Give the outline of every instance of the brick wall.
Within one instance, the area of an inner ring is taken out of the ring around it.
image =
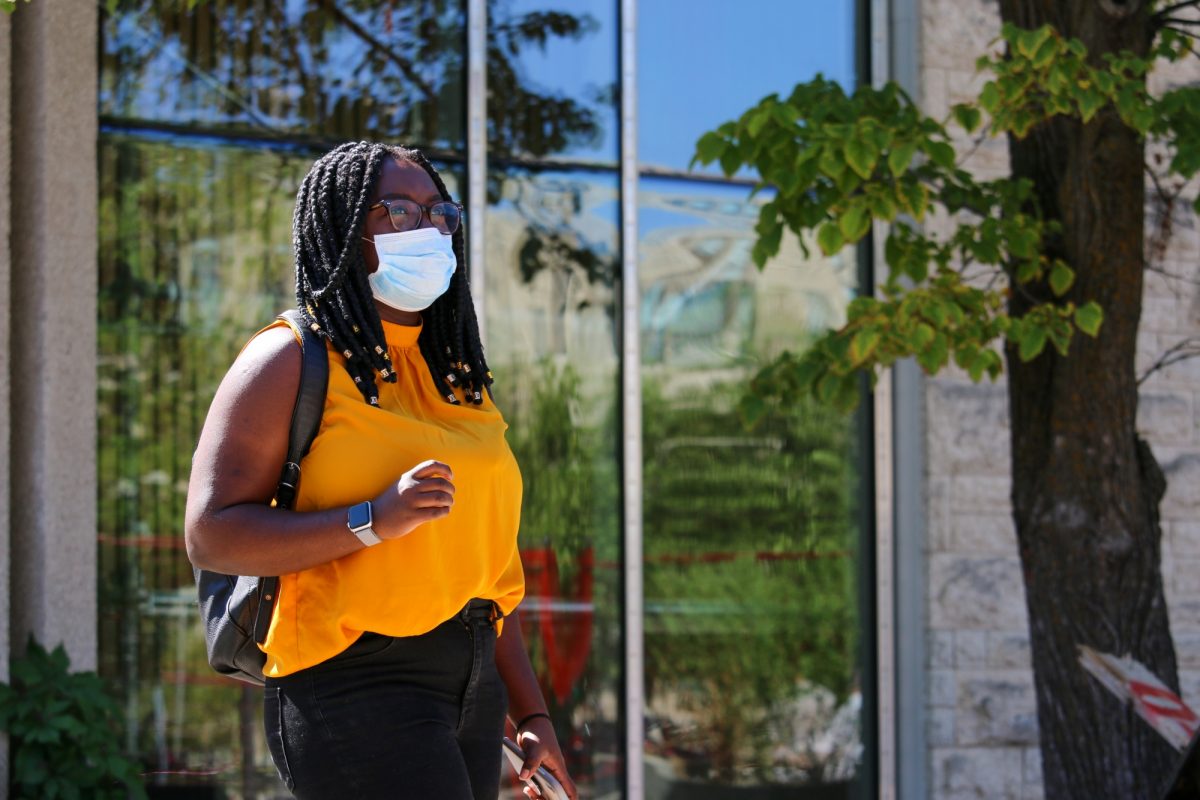
[[[1040,758],[1023,589],[1009,502],[1008,414],[1004,383],[974,385],[960,373],[951,372],[926,381],[926,493],[928,570],[926,706],[929,792],[933,798],[1042,798]],[[1138,423],[1167,474],[1170,487],[1162,507],[1164,523],[1164,574],[1185,699],[1200,708],[1200,359],[1195,358],[1151,377],[1144,386]],[[921,0],[920,96],[926,112],[941,118],[953,104],[973,97],[983,79],[975,73],[974,62],[1000,30],[996,0]],[[1164,349],[1189,336],[1200,336],[1200,238],[1194,214],[1180,210],[1174,215],[1173,234],[1158,271],[1147,275],[1138,369],[1142,370]],[[983,177],[1008,171],[1004,141],[990,140],[974,151],[967,165]],[[1200,77],[1200,68],[1195,63],[1155,79],[1156,85]],[[1151,203],[1147,225],[1153,227],[1157,212]],[[974,144],[963,140],[962,153]]]

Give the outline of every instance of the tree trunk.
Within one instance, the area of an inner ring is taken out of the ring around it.
[[[1144,143],[1109,109],[1086,124],[1059,118],[1039,126],[1024,140],[1009,139],[1013,177],[1032,179],[1043,215],[1061,221],[1062,231],[1047,254],[1062,257],[1077,273],[1069,298],[1078,304],[1096,299],[1106,315],[1098,339],[1076,334],[1065,359],[1049,348],[1031,363],[1022,363],[1011,344],[1007,351],[1013,478],[1012,500],[1028,608],[1046,798],[1149,798],[1156,800],[1176,755],[1152,728],[1114,698],[1078,665],[1078,644],[1139,660],[1177,692],[1178,678],[1161,577],[1159,507],[1166,481],[1148,447],[1136,434],[1137,388],[1134,361],[1143,287]],[[1000,0],[1002,19],[1028,29],[1050,23],[1066,36],[1080,38],[1097,64],[1101,53],[1123,50],[1145,55],[1149,42],[1148,0]],[[1009,309],[1016,317],[1035,301],[1050,297],[1047,288],[1034,286],[1027,296],[1015,288]]]

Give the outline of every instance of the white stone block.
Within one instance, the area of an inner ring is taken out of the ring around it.
[[[1200,521],[1192,520],[1182,520],[1171,522],[1163,527],[1168,528],[1165,534],[1173,557],[1200,557]]]
[[[929,666],[936,667],[954,667],[954,636],[953,631],[931,630],[927,640],[929,644]]]
[[[952,538],[952,518],[949,508],[950,482],[949,478],[930,478],[927,482],[926,497],[927,551],[932,552],[944,552],[950,550]]]
[[[927,746],[932,747],[948,747],[954,745],[954,732],[955,710],[951,708],[938,708],[928,710]]]
[[[1200,597],[1200,559],[1175,559],[1172,564],[1172,578],[1171,583],[1173,596],[1185,596]]]
[[[934,749],[932,756],[933,766],[932,795],[939,800],[1019,800],[1022,796],[1022,747],[987,748],[974,748]]]
[[[1003,668],[1032,670],[1030,638],[1026,630],[1016,632],[992,632],[988,634],[988,665],[993,668]]]
[[[1027,748],[1023,751],[1023,781],[1027,784],[1034,784],[1040,787],[1043,781],[1042,762],[1040,747],[1035,746]]]
[[[931,381],[927,384],[926,405],[928,418],[935,423],[928,426],[928,444],[930,455],[936,455],[943,467],[957,475],[1007,476],[1010,471],[1007,395],[1003,386],[989,383],[971,384]]]
[[[957,712],[955,724],[956,741],[959,746],[987,745],[1036,744],[1038,740],[1035,693],[1031,676],[1021,670],[960,675],[957,694]]]
[[[960,669],[967,668],[981,668],[986,666],[987,658],[987,633],[983,631],[957,631],[954,636],[954,666]]]
[[[928,683],[929,705],[935,708],[941,707],[953,709],[956,704],[956,696],[957,686],[954,670],[930,670],[928,674]]]
[[[1200,519],[1200,452],[1192,450],[1171,450],[1155,447],[1155,455],[1162,468],[1168,483],[1167,490],[1161,505],[1161,512],[1165,518],[1188,520]]]
[[[929,581],[932,594],[931,626],[942,629],[1008,630],[1026,626],[1026,610],[1021,568],[1016,557],[987,557],[977,558],[948,555],[934,555],[930,561]]]
[[[1188,668],[1200,668],[1200,632],[1186,632],[1174,631],[1173,635],[1178,665],[1181,671]]]
[[[1017,553],[1017,545],[1014,520],[1009,514],[982,513],[976,514],[960,513],[954,515],[950,551],[961,554],[986,555],[1012,555]]]
[[[1143,392],[1139,398],[1137,422],[1137,430],[1152,444],[1159,443],[1177,446],[1194,441],[1195,423],[1193,412],[1191,392],[1182,390],[1173,392]]]
[[[1011,477],[956,476],[952,479],[950,495],[950,510],[971,513],[994,513],[1011,514]]]

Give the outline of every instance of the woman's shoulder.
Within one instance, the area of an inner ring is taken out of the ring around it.
[[[261,390],[273,395],[293,397],[299,385],[302,357],[300,342],[294,330],[285,322],[278,321],[255,333],[243,348],[230,369],[227,380],[232,379],[234,386],[256,394]]]

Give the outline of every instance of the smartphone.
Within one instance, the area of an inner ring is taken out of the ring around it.
[[[533,786],[543,800],[568,800],[568,796],[561,784],[550,772],[543,767],[539,767],[525,783]],[[503,750],[515,772],[519,775],[525,760],[525,755],[522,749],[511,739],[503,737]]]

